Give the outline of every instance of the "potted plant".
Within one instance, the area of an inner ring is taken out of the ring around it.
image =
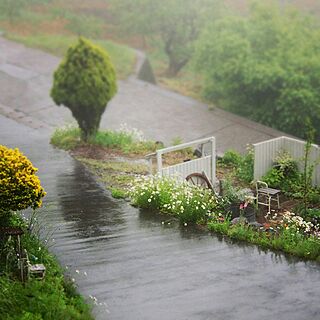
[[[225,200],[226,205],[225,210],[231,212],[231,220],[237,217],[242,216],[246,217],[249,222],[255,221],[255,212],[253,204],[253,199],[254,199],[252,190],[248,188],[242,188],[234,187],[229,181],[225,181],[223,185],[223,195],[222,195]]]

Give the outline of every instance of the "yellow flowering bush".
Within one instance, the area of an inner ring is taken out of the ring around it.
[[[20,152],[17,148],[13,150],[4,146],[0,145],[0,215],[7,212],[25,209],[29,207],[34,209],[40,207],[42,202],[42,199],[46,194],[44,190],[41,186],[39,178],[35,174],[37,170],[32,164],[29,159]]]

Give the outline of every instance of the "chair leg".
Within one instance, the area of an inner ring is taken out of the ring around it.
[[[278,209],[280,209],[280,203],[279,198],[279,194],[277,194],[277,201]]]

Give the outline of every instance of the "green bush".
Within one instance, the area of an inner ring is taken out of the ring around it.
[[[283,190],[282,191],[291,195],[298,191],[302,181],[301,179],[301,175],[299,172],[297,164],[290,155],[286,152],[280,152],[274,160],[274,165],[262,178],[263,181],[267,183],[271,187]]]
[[[242,157],[239,153],[234,150],[227,150],[224,154],[222,158],[218,162],[224,165],[228,166],[232,165],[235,166],[239,165],[242,161]]]
[[[298,214],[302,216],[306,221],[309,221],[313,223],[314,224],[319,224],[320,226],[320,208],[310,208],[305,211],[304,208],[304,206],[300,204],[295,209],[297,213]],[[317,203],[320,204],[320,202]]]
[[[241,115],[303,138],[305,129],[305,116],[310,115],[313,127],[317,129],[317,140],[320,140],[320,116],[319,109],[320,93],[318,89],[320,84],[320,64],[318,44],[320,40],[320,29],[316,17],[291,9],[280,10],[275,1],[253,1],[246,15],[233,16],[226,14],[220,19],[209,24],[202,34],[196,46],[197,72],[201,72],[205,78],[205,87],[204,96],[215,104]]]
[[[242,158],[236,169],[236,175],[238,179],[244,182],[248,183],[252,182],[253,178],[254,164],[254,153],[252,148],[249,148],[247,152]]]
[[[86,39],[80,37],[77,43],[69,48],[65,57],[54,74],[53,86],[51,90],[51,96],[57,105],[64,105],[70,109],[81,130],[83,140],[87,141],[89,137],[94,136],[98,129],[102,115],[105,110],[107,104],[115,94],[117,90],[115,71],[108,55],[103,49],[94,45]]]

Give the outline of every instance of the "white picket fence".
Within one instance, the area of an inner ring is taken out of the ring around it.
[[[259,143],[253,144],[254,150],[254,179],[257,180],[261,179],[262,176],[266,174],[269,169],[273,166],[274,160],[278,154],[282,151],[288,152],[297,163],[300,170],[303,170],[303,160],[305,152],[305,148],[306,142],[304,141],[282,136],[277,138],[265,141]],[[313,184],[319,186],[320,184],[320,146],[313,144],[310,151],[310,158],[309,164],[316,164],[313,175],[312,180]]]
[[[147,155],[146,158],[149,159],[150,173],[152,173],[152,159],[156,156],[157,164],[157,173],[163,176],[173,176],[182,180],[184,180],[189,174],[194,173],[200,173],[204,172],[209,179],[212,184],[214,184],[216,180],[216,143],[214,137],[210,137],[208,138],[200,139],[194,141],[173,146],[159,150],[155,153]],[[195,146],[200,146],[202,154],[201,158],[194,159],[181,163],[174,165],[163,167],[163,162],[162,156],[167,153],[184,149],[189,147],[193,147]],[[209,149],[204,147],[209,143]]]

